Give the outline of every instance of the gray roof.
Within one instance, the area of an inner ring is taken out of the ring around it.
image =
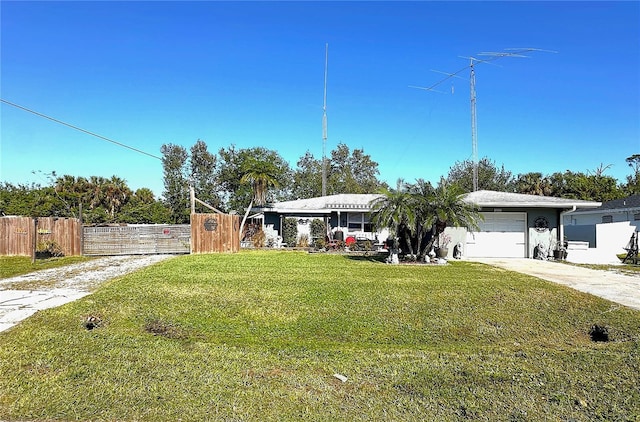
[[[485,190],[481,190],[465,194],[464,199],[467,203],[472,203],[480,207],[520,207],[543,208],[552,208],[561,209],[577,207],[578,208],[596,208],[600,206],[601,202],[588,201],[553,197],[523,194]]]
[[[640,195],[632,195],[625,198],[603,202],[601,207],[600,207],[595,210],[610,210],[621,209],[640,208]]]
[[[600,207],[588,209],[581,209],[576,212],[576,214],[591,214],[605,212],[605,213],[618,212],[633,211],[640,210],[640,195],[633,195],[628,197],[620,199],[608,201],[604,202]]]
[[[296,200],[280,202],[271,205],[262,209],[265,211],[275,211],[283,213],[302,212],[329,213],[333,210],[354,210],[368,212],[370,209],[369,205],[371,201],[383,196],[379,194],[339,194],[335,195]]]
[[[522,207],[568,209],[575,206],[579,208],[596,208],[602,204],[598,202],[551,197],[482,190],[463,195],[467,203],[473,203],[480,207]],[[369,205],[373,200],[383,196],[379,194],[340,194],[334,195],[289,201],[279,202],[260,209],[267,212],[292,213],[298,212],[311,213],[322,213],[326,214],[336,210],[368,212],[370,209]]]

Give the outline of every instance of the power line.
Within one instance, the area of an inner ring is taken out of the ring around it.
[[[108,138],[73,125],[54,118],[30,109],[26,107],[19,105],[3,99],[0,99],[1,102],[14,107],[28,112],[44,118],[79,131],[90,135],[114,144],[134,151],[157,159],[162,160],[162,158],[133,147],[124,144]]]

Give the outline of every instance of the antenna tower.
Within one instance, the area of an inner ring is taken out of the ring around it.
[[[476,93],[475,66],[476,63],[488,63],[504,57],[510,57],[529,58],[524,53],[538,51],[556,53],[556,51],[546,50],[534,48],[511,48],[501,52],[484,52],[477,54],[480,56],[488,56],[484,59],[479,59],[472,57],[463,57],[471,60],[469,65],[453,73],[442,72],[431,70],[440,73],[445,73],[447,77],[428,87],[409,86],[412,88],[441,92],[434,89],[442,83],[453,77],[461,78],[458,74],[470,68],[470,89],[471,121],[472,152],[473,166],[473,191],[478,191],[478,158],[477,135]]]
[[[328,42],[325,46],[325,59],[324,82],[323,112],[322,125],[322,135],[323,139],[322,156],[322,196],[326,196],[327,182],[326,148],[327,134],[327,117],[326,110],[327,88],[327,81],[328,59]]]

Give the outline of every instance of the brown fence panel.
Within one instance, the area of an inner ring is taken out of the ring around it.
[[[1,217],[0,222],[0,255],[13,255],[32,256],[34,246],[49,241],[55,242],[61,249],[65,256],[81,255],[80,220],[73,218],[41,217],[36,219],[29,217]]]
[[[47,241],[52,241],[58,244],[61,248],[65,256],[81,255],[81,225],[79,220],[74,218],[39,217],[37,223],[37,239],[36,244]]]
[[[16,255],[31,256],[33,249],[33,243],[34,223],[32,218],[26,217],[2,217],[0,220],[0,255]]]
[[[238,252],[240,249],[239,228],[240,224],[240,216],[227,214],[191,214],[191,252],[195,254],[217,252]]]

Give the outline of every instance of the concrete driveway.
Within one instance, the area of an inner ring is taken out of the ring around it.
[[[468,260],[482,263],[517,272],[526,274],[570,287],[576,290],[592,294],[640,311],[640,275],[624,275],[615,271],[595,270],[576,266],[559,262],[520,258],[474,258]]]

